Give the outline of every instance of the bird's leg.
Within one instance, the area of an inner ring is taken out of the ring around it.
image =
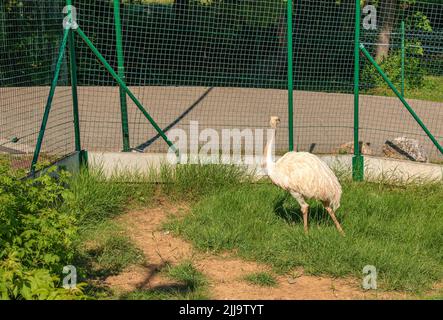
[[[343,235],[344,235],[344,232],[341,226],[336,217],[334,212],[330,207],[326,207],[327,212],[328,212],[332,219],[338,231]]]
[[[304,223],[304,231],[307,235],[308,231],[308,216],[309,206],[308,205],[302,206],[301,211],[302,209],[302,211]]]
[[[295,192],[291,192],[291,194],[296,200],[299,204],[301,208],[301,211],[303,215],[304,226],[304,230],[307,235],[308,231],[308,216],[309,206],[301,194]]]

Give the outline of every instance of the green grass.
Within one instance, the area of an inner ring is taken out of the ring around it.
[[[182,220],[173,220],[167,227],[190,240],[200,249],[217,252],[235,249],[241,257],[270,264],[279,272],[286,272],[301,265],[307,273],[342,277],[351,275],[361,279],[363,267],[367,265],[375,265],[378,271],[379,288],[399,290],[418,291],[428,289],[434,282],[443,279],[443,184],[395,187],[380,184],[343,182],[344,194],[338,216],[346,233],[346,237],[340,236],[329,217],[320,205],[312,202],[310,217],[310,234],[305,236],[299,207],[294,200],[278,188],[268,184],[245,185],[241,187],[224,191],[204,199],[194,207],[191,213]]]
[[[66,200],[66,207],[77,212],[81,223],[93,224],[120,214],[126,210],[155,205],[155,200],[166,197],[171,201],[195,201],[229,187],[239,187],[242,183],[251,181],[251,175],[247,173],[245,169],[232,165],[179,165],[175,167],[168,164],[162,164],[159,170],[149,169],[145,172],[130,174],[123,172],[117,173],[108,178],[104,175],[102,170],[84,170],[73,176],[68,186],[73,192],[73,196]]]
[[[128,210],[156,205],[158,200],[166,197],[171,201],[187,201],[194,202],[206,196],[217,193],[226,188],[238,187],[243,181],[248,181],[249,177],[245,171],[235,166],[201,165],[179,166],[174,168],[168,165],[163,165],[160,170],[149,170],[145,173],[131,174],[123,172],[117,173],[109,178],[105,177],[102,170],[88,171],[84,170],[72,176],[68,183],[68,187],[73,192],[67,195],[62,209],[75,213],[78,219],[79,235],[76,245],[78,251],[76,264],[81,269],[85,279],[92,280],[100,279],[122,272],[126,267],[143,262],[144,256],[129,238],[128,231],[118,226],[112,219]],[[205,292],[201,289],[204,285],[199,273],[188,263],[172,268],[168,272],[168,276],[184,284],[177,287],[148,291],[135,292],[129,298],[140,299],[205,299]],[[87,289],[91,295],[101,298],[113,297],[113,293],[105,290],[99,286],[93,284]]]
[[[168,266],[164,272],[167,277],[178,282],[179,283],[149,290],[137,290],[119,297],[122,299],[131,300],[204,300],[208,299],[207,292],[207,281],[204,275],[196,269],[190,261],[185,261],[175,266]]]
[[[234,165],[207,165],[192,164],[188,165],[180,165],[173,167],[166,165],[162,166],[158,177],[154,176],[150,178],[156,180],[163,182],[160,186],[160,192],[172,200],[176,200],[195,201],[212,194],[218,193],[222,190],[229,188],[240,187],[242,183],[251,181],[251,177],[244,169]]]
[[[68,198],[65,204],[69,209],[77,213],[81,225],[92,225],[113,217],[121,213],[129,207],[136,204],[140,206],[150,201],[153,195],[154,189],[153,185],[146,183],[128,183],[124,181],[131,181],[129,174],[124,177],[120,176],[114,176],[109,179],[106,178],[101,170],[84,170],[74,175],[71,179],[68,186],[71,190],[73,194],[70,198]]]
[[[443,77],[431,76],[426,76],[424,82],[424,86],[421,88],[411,89],[405,88],[405,94],[406,98],[422,100],[439,102],[443,102]],[[367,90],[361,93],[364,94],[395,97],[395,95],[389,87],[385,86],[383,87],[379,87]]]
[[[103,287],[96,281],[121,272],[130,265],[144,263],[143,253],[138,249],[130,238],[127,230],[117,224],[113,219],[127,210],[132,206],[140,206],[152,199],[153,188],[141,184],[125,183],[120,183],[116,177],[107,180],[101,170],[93,171],[83,170],[73,175],[66,186],[73,192],[66,199],[62,208],[75,213],[78,219],[79,233],[76,242],[76,259],[75,264],[80,270],[81,278],[87,280],[89,285],[87,289],[88,294],[96,298],[105,299],[113,296],[112,290]]]
[[[78,263],[85,271],[87,278],[99,278],[117,274],[121,272],[127,267],[134,264],[140,264],[144,262],[144,258],[143,254],[134,244],[129,237],[127,231],[112,221],[105,221],[87,228],[83,228],[80,234],[77,245],[78,249]]]
[[[286,272],[301,266],[307,273],[342,277],[351,275],[362,280],[362,270],[365,265],[375,265],[378,271],[379,288],[423,292],[435,282],[443,279],[443,200],[443,184],[399,186],[395,187],[380,183],[353,183],[344,178],[342,206],[337,214],[346,232],[346,237],[341,237],[327,214],[319,204],[311,201],[310,232],[309,236],[304,235],[300,211],[296,202],[280,189],[267,183],[251,183],[252,179],[245,171],[234,166],[202,165],[179,166],[173,168],[165,164],[159,172],[152,171],[134,176],[120,174],[106,180],[101,173],[81,173],[72,179],[70,186],[75,192],[68,204],[80,212],[83,238],[83,255],[89,263],[88,267],[93,274],[102,275],[118,273],[128,265],[140,262],[136,249],[126,236],[124,231],[109,225],[113,217],[135,206],[151,206],[156,204],[156,198],[171,201],[185,201],[194,205],[191,213],[182,220],[172,220],[166,227],[190,240],[200,249],[215,251],[234,250],[243,258],[263,262],[273,266],[276,272]],[[168,275],[180,282],[180,286],[137,291],[122,297],[129,299],[203,299],[207,297],[203,284],[198,282],[198,273],[192,270],[192,263],[168,270]]]
[[[172,279],[178,281],[182,283],[187,287],[194,291],[204,286],[208,283],[202,273],[197,270],[190,261],[186,261],[176,266],[169,266],[167,270],[167,275]]]
[[[266,272],[257,272],[259,273],[254,273],[246,275],[243,279],[252,284],[264,287],[276,287],[277,285],[277,281],[275,277],[271,274]]]

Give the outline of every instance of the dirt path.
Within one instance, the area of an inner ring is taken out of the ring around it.
[[[137,246],[144,252],[148,265],[129,268],[119,275],[110,277],[106,280],[106,284],[123,292],[127,292],[139,289],[153,289],[177,284],[163,276],[159,271],[169,263],[176,264],[184,260],[191,260],[196,267],[209,279],[209,290],[211,299],[288,299],[292,300],[309,299],[399,299],[407,297],[399,293],[367,292],[360,289],[359,281],[351,279],[338,279],[305,275],[302,270],[297,270],[290,274],[277,277],[278,283],[277,287],[261,287],[247,283],[241,278],[248,274],[261,271],[272,271],[268,266],[235,258],[229,253],[217,256],[196,251],[191,244],[164,231],[160,230],[162,223],[171,215],[180,215],[186,211],[186,207],[172,207],[168,205],[162,205],[162,207],[131,212],[119,218],[119,222],[126,226]]]

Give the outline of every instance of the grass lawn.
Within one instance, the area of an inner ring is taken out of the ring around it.
[[[137,290],[123,295],[99,284],[107,277],[119,274],[131,265],[141,265],[149,263],[124,226],[119,224],[117,218],[121,213],[148,207],[155,208],[159,202],[186,203],[190,209],[187,214],[168,220],[167,230],[188,240],[198,249],[215,254],[227,251],[246,260],[257,261],[273,267],[272,272],[253,272],[238,280],[259,286],[273,287],[277,283],[274,274],[289,273],[300,266],[306,274],[363,279],[362,269],[367,265],[375,266],[378,273],[378,287],[382,290],[408,291],[420,298],[441,299],[441,291],[426,293],[434,284],[442,284],[443,275],[443,183],[423,185],[391,186],[384,183],[356,183],[342,177],[343,194],[342,205],[336,213],[347,235],[343,237],[337,232],[329,216],[319,204],[311,201],[310,233],[305,236],[299,205],[289,195],[266,180],[255,182],[240,167],[212,165],[184,165],[173,167],[165,165],[159,170],[136,176],[121,174],[107,179],[99,172],[83,171],[72,176],[66,183],[67,192],[57,207],[60,212],[70,212],[74,215],[78,231],[73,238],[75,247],[73,264],[78,267],[80,281],[87,281],[85,292],[89,297],[103,299],[206,299],[211,296],[206,276],[197,270],[190,260],[161,269],[162,274],[178,283],[178,287],[152,290]]]
[[[342,177],[343,194],[342,203],[337,215],[346,233],[344,238],[337,232],[329,216],[319,204],[312,202],[309,219],[310,233],[305,235],[299,206],[293,198],[266,180],[254,184],[244,171],[235,166],[199,165],[186,165],[173,168],[165,165],[157,172],[135,177],[120,175],[106,181],[100,174],[83,173],[74,177],[71,186],[77,199],[68,205],[77,209],[87,225],[98,226],[104,223],[109,227],[85,228],[88,241],[98,242],[100,250],[92,252],[99,263],[96,269],[105,268],[109,274],[140,261],[137,251],[128,240],[123,238],[110,241],[109,236],[123,236],[112,225],[109,219],[129,208],[155,206],[156,199],[190,203],[191,211],[182,219],[173,219],[166,225],[167,229],[189,240],[199,249],[216,253],[228,250],[234,252],[243,258],[268,264],[278,273],[285,273],[296,267],[303,267],[306,273],[316,275],[363,278],[362,270],[367,265],[375,266],[378,273],[378,285],[380,289],[407,291],[420,294],[443,280],[443,183],[423,185],[393,186],[382,183],[356,183]],[[170,276],[183,281],[187,290],[183,292],[137,292],[125,298],[157,298],[199,299],[205,297],[203,280],[190,265],[179,267],[180,272],[171,272]],[[251,274],[247,281],[262,285],[272,285],[272,274]],[[200,284],[192,289],[194,280]],[[91,258],[91,252],[82,250]],[[162,181],[154,185],[149,181]],[[186,281],[186,273],[192,280]],[[96,232],[100,229],[108,232]]]
[[[126,300],[204,300],[208,299],[207,292],[207,281],[204,275],[196,269],[190,261],[185,261],[178,265],[174,266],[169,266],[164,272],[165,276],[180,283],[180,284],[172,288],[171,286],[159,289],[145,290],[137,290],[121,296],[120,298]]]
[[[406,98],[411,99],[425,100],[428,101],[443,102],[443,77],[431,76],[426,76],[424,82],[424,87],[417,89],[411,89],[405,88],[405,94]],[[392,90],[387,86],[384,87],[379,87],[363,91],[362,90],[362,94],[376,95],[383,96],[395,96]],[[401,89],[398,87],[399,91]]]
[[[273,266],[277,272],[286,272],[301,265],[309,274],[343,277],[351,275],[361,279],[363,267],[367,265],[376,266],[378,273],[379,286],[385,289],[417,292],[428,289],[443,278],[443,184],[420,186],[396,187],[380,184],[343,182],[344,192],[341,207],[338,211],[338,219],[341,221],[347,237],[340,236],[329,217],[320,205],[312,203],[310,217],[310,233],[306,236],[303,231],[303,225],[298,204],[284,192],[270,184],[252,184],[233,189],[229,189],[205,198],[194,207],[191,213],[181,220],[172,221],[168,227],[187,239],[200,249],[221,252],[225,250],[235,250],[242,258],[263,262]]]

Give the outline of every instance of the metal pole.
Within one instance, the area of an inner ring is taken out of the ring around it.
[[[289,143],[289,150],[294,152],[294,126],[293,95],[293,0],[287,0],[287,29],[288,63],[288,123],[289,137],[288,135]]]
[[[53,99],[58,81],[59,76],[67,43],[69,37],[70,29],[65,29],[63,39],[60,48],[54,75],[51,85],[43,117],[38,137],[36,146],[34,152],[33,159],[31,165],[31,175],[35,175],[36,164],[37,164],[41,149],[48,119],[52,104]]]
[[[356,8],[355,13],[355,22],[354,65],[354,147],[353,168],[353,179],[356,181],[362,181],[364,178],[364,160],[361,153],[359,142],[359,92],[360,64],[360,50],[359,52],[360,38],[361,12],[360,0],[355,0],[355,4]]]
[[[120,0],[114,0],[114,14],[116,37],[116,46],[118,62],[118,73],[121,79],[125,82],[124,56],[123,52],[122,35],[122,31],[120,13]],[[123,152],[129,152],[130,150],[129,132],[128,119],[127,106],[126,93],[124,89],[120,86],[120,95],[121,117],[122,126],[123,148]]]
[[[81,141],[80,130],[79,109],[78,105],[77,74],[76,54],[75,45],[75,34],[70,30],[68,41],[70,61],[70,68],[71,84],[73,107],[74,133],[75,133],[75,149],[77,152],[81,152]],[[73,5],[71,0],[67,0],[67,6]],[[72,14],[68,10],[68,15]]]
[[[136,105],[139,109],[168,145],[176,154],[178,151],[174,145],[167,137],[162,129],[158,125],[135,96],[126,85],[125,83],[120,77],[112,68],[106,60],[90,40],[81,29],[80,26],[75,30],[88,46],[97,57],[103,65],[107,70],[124,90],[126,93]]]
[[[370,54],[366,49],[362,43],[360,47],[362,51],[365,56],[372,64],[388,85],[401,101],[406,108],[416,121],[425,132],[440,152],[443,154],[443,148],[428,129],[415,112],[388,77]]]
[[[405,96],[405,55],[406,57],[405,48],[405,23],[403,19],[401,22],[401,93],[404,98]]]

